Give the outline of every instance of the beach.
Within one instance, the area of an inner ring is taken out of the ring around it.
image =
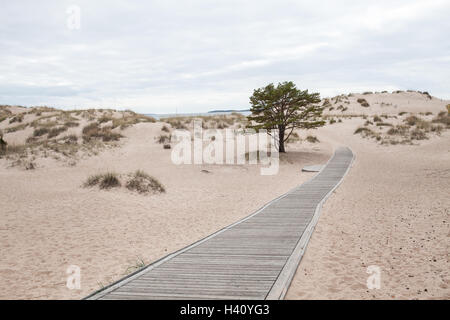
[[[25,114],[20,124],[29,124],[3,136],[10,146],[30,143],[28,152],[0,158],[1,243],[0,274],[2,299],[80,299],[138,269],[215,232],[249,215],[270,201],[313,177],[314,173],[301,172],[304,166],[326,163],[338,146],[349,146],[355,155],[354,163],[345,179],[324,204],[319,221],[287,294],[286,299],[416,299],[449,298],[448,243],[449,236],[450,132],[433,121],[449,102],[415,92],[393,93],[359,94],[321,101],[325,105],[326,125],[316,130],[297,130],[298,135],[287,144],[287,154],[281,154],[279,173],[266,176],[260,174],[260,165],[174,164],[171,158],[172,149],[163,148],[165,137],[177,127],[188,126],[189,119],[165,119],[161,122],[122,111],[92,111],[67,114],[52,110],[38,110],[32,114],[29,108],[11,107],[7,120],[0,123],[0,128],[5,132],[17,123],[9,123],[19,114]],[[164,185],[165,192],[141,194],[125,188],[125,182],[135,170],[142,170]],[[106,190],[84,186],[89,176],[113,171],[123,186]],[[366,285],[368,266],[378,266],[381,271],[381,287],[370,291]],[[81,272],[81,289],[70,290],[66,285],[69,266],[78,266]],[[60,118],[69,129],[57,136],[56,142],[44,141],[50,132],[37,136],[45,128],[60,128]],[[403,124],[411,120],[412,114],[419,119],[404,132]],[[225,126],[225,118],[218,118],[207,125]],[[370,106],[365,108],[357,100],[364,98]],[[360,134],[354,132],[361,127],[369,128]],[[68,150],[70,138],[76,141]],[[401,134],[389,129],[402,129]]]

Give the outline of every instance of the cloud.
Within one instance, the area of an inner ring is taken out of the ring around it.
[[[435,0],[401,1],[280,1],[275,5],[270,1],[245,2],[239,1],[115,1],[30,1],[21,0],[2,3],[0,31],[0,103],[29,105],[44,104],[62,107],[120,107],[148,113],[197,112],[221,108],[248,108],[248,98],[253,89],[273,82],[293,80],[301,87],[318,91],[325,95],[354,91],[408,89],[424,90],[443,98],[449,98],[450,47],[446,30],[450,30],[450,2]],[[80,30],[67,28],[67,8],[75,4],[81,8]]]

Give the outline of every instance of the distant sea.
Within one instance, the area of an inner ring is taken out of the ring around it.
[[[158,114],[146,114],[144,115],[150,116],[158,120],[165,118],[176,117],[186,117],[205,116],[226,115],[228,115],[232,113],[238,113],[247,116],[251,114],[250,110],[216,110],[218,111],[213,111],[201,113],[180,113]]]

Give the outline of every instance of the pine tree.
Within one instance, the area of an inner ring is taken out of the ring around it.
[[[251,114],[248,118],[253,124],[247,126],[256,130],[265,129],[271,135],[274,130],[278,130],[279,138],[279,152],[285,152],[285,148],[284,143],[288,140],[294,129],[298,128],[309,129],[320,127],[326,123],[321,119],[323,107],[315,104],[320,103],[320,97],[319,93],[308,93],[308,90],[299,90],[293,82],[284,82],[279,84],[275,87],[272,83],[263,88],[255,89],[250,99],[251,107]]]

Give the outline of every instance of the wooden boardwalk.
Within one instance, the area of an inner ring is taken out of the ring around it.
[[[250,216],[213,234],[208,237],[172,254],[87,297],[87,299],[283,299],[305,249],[320,213],[322,204],[339,184],[350,167],[354,156],[349,148],[339,148],[323,169],[310,180],[271,202]]]

